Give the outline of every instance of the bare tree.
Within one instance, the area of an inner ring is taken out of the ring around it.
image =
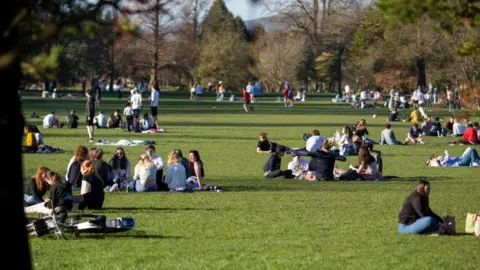
[[[252,50],[252,54],[254,54],[255,64],[253,71],[260,79],[268,92],[275,91],[283,81],[295,81],[296,73],[296,65],[301,57],[302,50],[304,43],[301,38],[289,33],[273,32],[275,33],[267,33],[261,36],[256,42]]]

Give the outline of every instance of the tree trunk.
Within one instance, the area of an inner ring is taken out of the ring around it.
[[[337,86],[338,94],[341,98],[342,96],[342,63],[341,61],[344,50],[344,46],[340,46],[338,54],[337,63],[337,81],[338,85]]]
[[[417,85],[422,89],[420,90],[424,91],[426,87],[426,80],[425,63],[425,59],[422,57],[417,57],[416,61],[417,75]]]
[[[115,57],[114,43],[113,45],[112,43],[111,48],[111,55],[110,72],[110,80],[109,87],[110,91],[114,91],[113,85],[114,85],[115,67],[114,63]]]
[[[159,27],[160,21],[159,23],[160,11],[160,0],[156,0],[155,10],[154,14],[155,18],[154,19],[154,41],[153,48],[154,52],[153,53],[151,69],[150,73],[149,90],[153,87],[157,88],[158,86],[157,76],[158,68],[158,64],[159,42]]]
[[[21,82],[21,73],[20,60],[16,59],[6,67],[0,69],[0,81],[2,81],[5,91],[3,91],[4,99],[9,105],[9,109],[0,111],[0,139],[4,142],[8,142],[3,145],[3,151],[9,153],[8,162],[8,168],[5,172],[5,179],[10,179],[8,184],[0,185],[0,211],[6,220],[0,223],[0,231],[4,232],[2,239],[3,243],[8,243],[8,247],[1,252],[0,258],[3,262],[10,261],[14,263],[16,269],[31,269],[29,246],[26,230],[26,221],[23,206],[23,181],[22,160],[20,148],[23,135],[23,130],[24,120],[21,111],[19,97],[17,93]],[[8,5],[4,5],[0,12],[0,33],[5,33],[6,29],[11,25],[21,6],[24,5],[24,1],[12,1]],[[0,35],[0,55],[7,54],[17,46],[19,41],[18,30],[14,27],[9,35]]]

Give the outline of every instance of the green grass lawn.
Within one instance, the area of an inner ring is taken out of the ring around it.
[[[480,181],[478,168],[425,168],[425,160],[433,153],[442,154],[445,149],[458,156],[466,147],[445,144],[453,138],[426,138],[427,144],[419,146],[374,146],[383,153],[385,175],[400,176],[396,181],[370,182],[308,182],[293,180],[267,180],[263,178],[262,169],[267,156],[254,153],[259,131],[267,131],[269,139],[293,147],[303,147],[302,135],[317,127],[324,136],[330,136],[345,125],[350,125],[362,118],[366,119],[372,139],[379,140],[388,113],[387,109],[365,110],[350,109],[348,105],[330,103],[331,96],[322,95],[307,97],[307,103],[298,103],[295,108],[284,108],[283,104],[275,102],[277,94],[260,98],[258,108],[248,115],[243,112],[241,102],[214,102],[214,96],[206,96],[202,104],[196,105],[188,101],[188,93],[162,93],[159,108],[161,126],[168,133],[160,134],[127,133],[117,130],[96,130],[95,139],[115,140],[124,139],[155,139],[157,151],[165,160],[169,151],[174,148],[199,150],[205,165],[206,183],[225,186],[227,193],[206,192],[186,194],[152,193],[107,193],[103,211],[108,217],[131,216],[136,218],[137,226],[130,232],[107,235],[83,235],[77,238],[70,234],[67,241],[56,240],[52,237],[30,238],[34,266],[38,269],[240,269],[340,269],[476,269],[480,263],[480,240],[468,235],[442,237],[404,236],[397,233],[397,213],[405,197],[412,191],[417,180],[424,177],[432,183],[431,208],[441,215],[451,214],[457,217],[457,232],[464,232],[465,217],[468,212],[480,212]],[[71,109],[76,109],[81,119],[80,129],[55,129],[43,130],[45,143],[65,150],[65,154],[24,154],[24,175],[27,180],[39,166],[46,166],[65,175],[67,164],[78,144],[92,147],[83,124],[85,99],[43,99],[26,95],[22,101],[26,118],[40,127],[43,116],[53,110],[62,121]],[[123,110],[125,101],[107,95],[99,106],[109,115],[117,108]],[[143,151],[144,147],[125,147],[126,155],[134,162]],[[409,123],[393,123],[398,138],[403,138],[409,128]],[[356,163],[356,157],[348,157],[347,162],[337,164],[343,168]],[[104,147],[106,162],[113,155],[114,147]],[[436,107],[434,114],[447,118],[448,111]],[[35,119],[28,118],[33,111],[40,113],[41,118]],[[292,157],[286,157],[282,163],[285,168]]]

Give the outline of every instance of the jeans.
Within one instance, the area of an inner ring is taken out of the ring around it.
[[[469,165],[473,162],[478,162],[479,160],[479,156],[476,150],[470,147],[469,147],[464,153],[461,158],[460,163],[459,161],[459,166],[471,166]]]
[[[143,185],[142,185],[140,180],[135,180],[137,181],[133,181],[136,193],[137,192],[144,192],[153,191],[157,191],[157,187],[156,185],[148,187]],[[130,185],[130,188],[132,188],[132,185]]]
[[[432,217],[431,216],[427,216],[417,220],[413,223],[408,225],[399,223],[398,226],[398,232],[402,234],[415,234],[432,232],[438,230],[439,228],[438,222]]]
[[[44,200],[35,196],[31,195],[24,194],[24,203],[28,206],[29,206],[41,203],[45,202],[44,201]]]

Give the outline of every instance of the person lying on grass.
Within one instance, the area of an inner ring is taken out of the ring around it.
[[[264,165],[264,177],[267,178],[293,178],[292,171],[290,170],[281,171],[281,162],[282,158],[285,154],[286,150],[286,147],[284,146],[279,145],[274,153],[271,153],[269,158]]]
[[[469,166],[476,167],[480,166],[480,159],[476,149],[472,148],[473,147],[468,147],[460,157],[452,157],[446,149],[445,152],[445,156],[439,156],[433,155],[429,158],[428,158],[426,162],[427,166],[436,167],[467,167]]]
[[[429,196],[431,191],[431,187],[429,182],[425,180],[420,180],[416,185],[415,189],[404,201],[398,215],[399,220],[398,227],[398,232],[402,234],[414,234],[437,233],[442,229],[447,231],[450,229],[448,225],[443,222],[442,218],[432,211],[429,206]]]

